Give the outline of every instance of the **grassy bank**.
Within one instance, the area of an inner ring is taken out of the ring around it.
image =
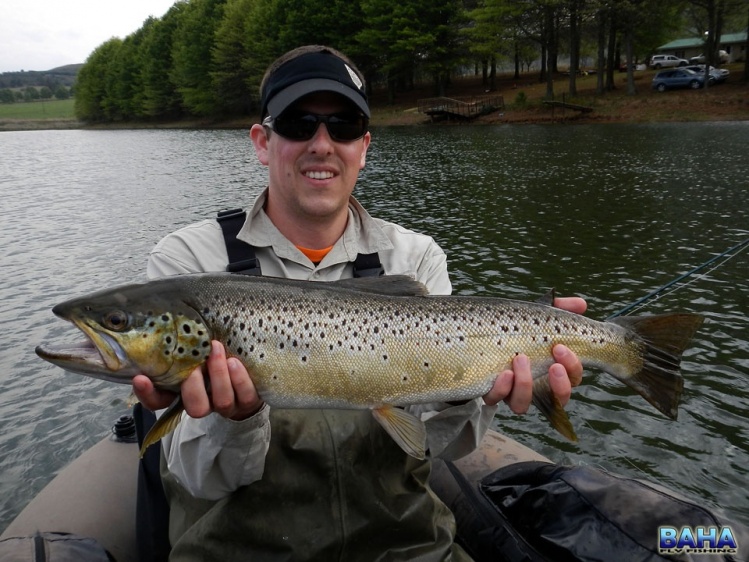
[[[575,122],[656,122],[749,120],[749,84],[741,80],[743,64],[727,65],[731,73],[727,83],[703,90],[678,90],[661,93],[653,91],[650,86],[655,71],[648,70],[635,72],[636,95],[626,94],[626,73],[617,73],[615,77],[615,89],[600,96],[596,95],[596,75],[582,76],[577,79],[577,96],[564,95],[564,101],[593,108],[589,114],[572,110],[548,107],[542,103],[546,93],[546,84],[538,82],[537,75],[527,75],[518,80],[508,76],[498,77],[494,94],[503,95],[505,108],[479,118],[473,122],[489,124],[512,123]],[[74,99],[0,105],[0,130],[20,130],[78,128],[84,126],[74,118]],[[434,97],[434,92],[428,84],[396,95],[395,103],[388,104],[386,92],[378,91],[371,97],[372,124],[381,126],[427,124],[431,119],[417,110],[418,99]],[[173,122],[123,123],[99,125],[96,128],[247,128],[257,121],[257,116],[223,121],[192,119]],[[446,94],[456,98],[486,95],[486,88],[478,77],[454,79]],[[561,75],[554,80],[555,99],[560,100],[569,87],[569,78]]]
[[[74,110],[74,99],[66,100],[51,100],[5,104],[0,104],[0,130],[23,130],[77,128],[81,127],[81,123],[75,119]]]

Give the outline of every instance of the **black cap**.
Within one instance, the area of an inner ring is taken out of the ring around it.
[[[269,76],[262,90],[261,115],[279,116],[282,112],[302,97],[312,93],[324,91],[337,93],[354,103],[369,118],[370,112],[362,81],[354,70],[343,60],[330,52],[323,51],[303,54],[283,64]]]

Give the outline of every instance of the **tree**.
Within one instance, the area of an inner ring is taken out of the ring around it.
[[[251,110],[253,97],[250,90],[247,60],[252,56],[247,44],[247,14],[251,13],[256,0],[229,0],[225,7],[222,20],[217,27],[214,44],[211,52],[212,60],[212,69],[211,74],[213,94],[216,99],[217,110],[221,113],[231,115],[247,115]]]
[[[173,63],[172,58],[173,43],[180,15],[186,4],[178,2],[173,5],[161,19],[150,18],[144,23],[145,31],[142,43],[140,47],[140,77],[142,85],[140,113],[145,117],[152,118],[166,118],[179,116],[181,111],[181,99],[174,83],[170,77]]]
[[[75,106],[75,113],[77,118],[86,122],[104,121],[111,118],[105,107],[110,103],[107,92],[107,76],[117,53],[121,47],[123,41],[118,38],[112,38],[95,49],[88,58],[79,72],[76,89]]]
[[[8,88],[0,89],[0,103],[15,103],[15,98],[12,90]]]
[[[55,88],[54,95],[55,99],[62,100],[69,99],[70,95],[69,89],[62,85],[60,85]]]
[[[192,114],[198,116],[207,116],[215,114],[218,108],[211,77],[212,65],[211,53],[217,28],[221,21],[225,0],[192,0],[183,5],[180,14],[175,32],[172,50],[173,65],[170,73],[170,77],[181,97],[183,106]]]

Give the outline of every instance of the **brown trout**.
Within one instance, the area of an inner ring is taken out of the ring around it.
[[[533,402],[564,437],[577,439],[566,413],[551,392],[546,374],[553,361],[551,347],[563,343],[578,355],[584,366],[603,370],[635,390],[662,413],[675,420],[684,381],[679,370],[681,354],[704,319],[694,314],[622,317],[603,323],[544,304],[488,297],[428,296],[423,285],[403,276],[343,280],[323,283],[217,273],[181,275],[113,288],[58,304],[52,312],[76,325],[89,339],[85,345],[64,349],[40,346],[35,350],[40,357],[72,372],[126,384],[139,372],[149,376],[157,387],[178,392],[182,381],[208,358],[211,340],[222,341],[229,355],[237,357],[247,368],[261,398],[273,408],[307,408],[371,409],[377,420],[407,453],[424,458],[426,433],[422,422],[399,407],[412,404],[473,399],[489,391],[498,373],[510,367],[513,357],[521,352],[529,356],[534,376]],[[146,437],[142,450],[176,427],[183,410],[179,396]]]

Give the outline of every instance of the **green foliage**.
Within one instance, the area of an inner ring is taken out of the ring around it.
[[[557,57],[576,52],[578,43],[587,57],[594,57],[602,40],[610,54],[608,65],[612,69],[625,45],[640,61],[660,44],[673,37],[675,26],[684,26],[681,14],[685,6],[699,0],[660,0],[655,4],[639,0],[178,0],[162,18],[148,18],[140,29],[124,39],[111,39],[95,49],[79,72],[76,88],[76,115],[88,122],[148,119],[167,119],[185,116],[220,117],[248,115],[257,110],[258,86],[269,63],[288,50],[304,44],[327,44],[348,54],[364,72],[369,84],[387,84],[390,101],[425,76],[433,81],[436,96],[445,93],[452,72],[461,68],[492,64],[492,79],[496,61],[514,62],[518,73],[542,60],[541,70],[550,90]],[[18,97],[18,90],[0,96],[5,104]],[[737,5],[747,0],[724,0]],[[47,86],[57,96],[56,84]],[[32,91],[19,94],[31,99]]]
[[[216,30],[221,21],[225,0],[193,0],[184,4],[173,40],[172,54],[173,62],[170,76],[182,98],[182,104],[192,115],[207,116],[215,113],[218,104],[213,92],[211,76],[212,64],[211,54]]]
[[[525,92],[521,91],[516,96],[513,105],[518,108],[522,108],[527,106],[528,102],[527,96],[526,96]]]
[[[0,103],[15,103],[15,97],[12,90],[9,88],[0,89]]]

